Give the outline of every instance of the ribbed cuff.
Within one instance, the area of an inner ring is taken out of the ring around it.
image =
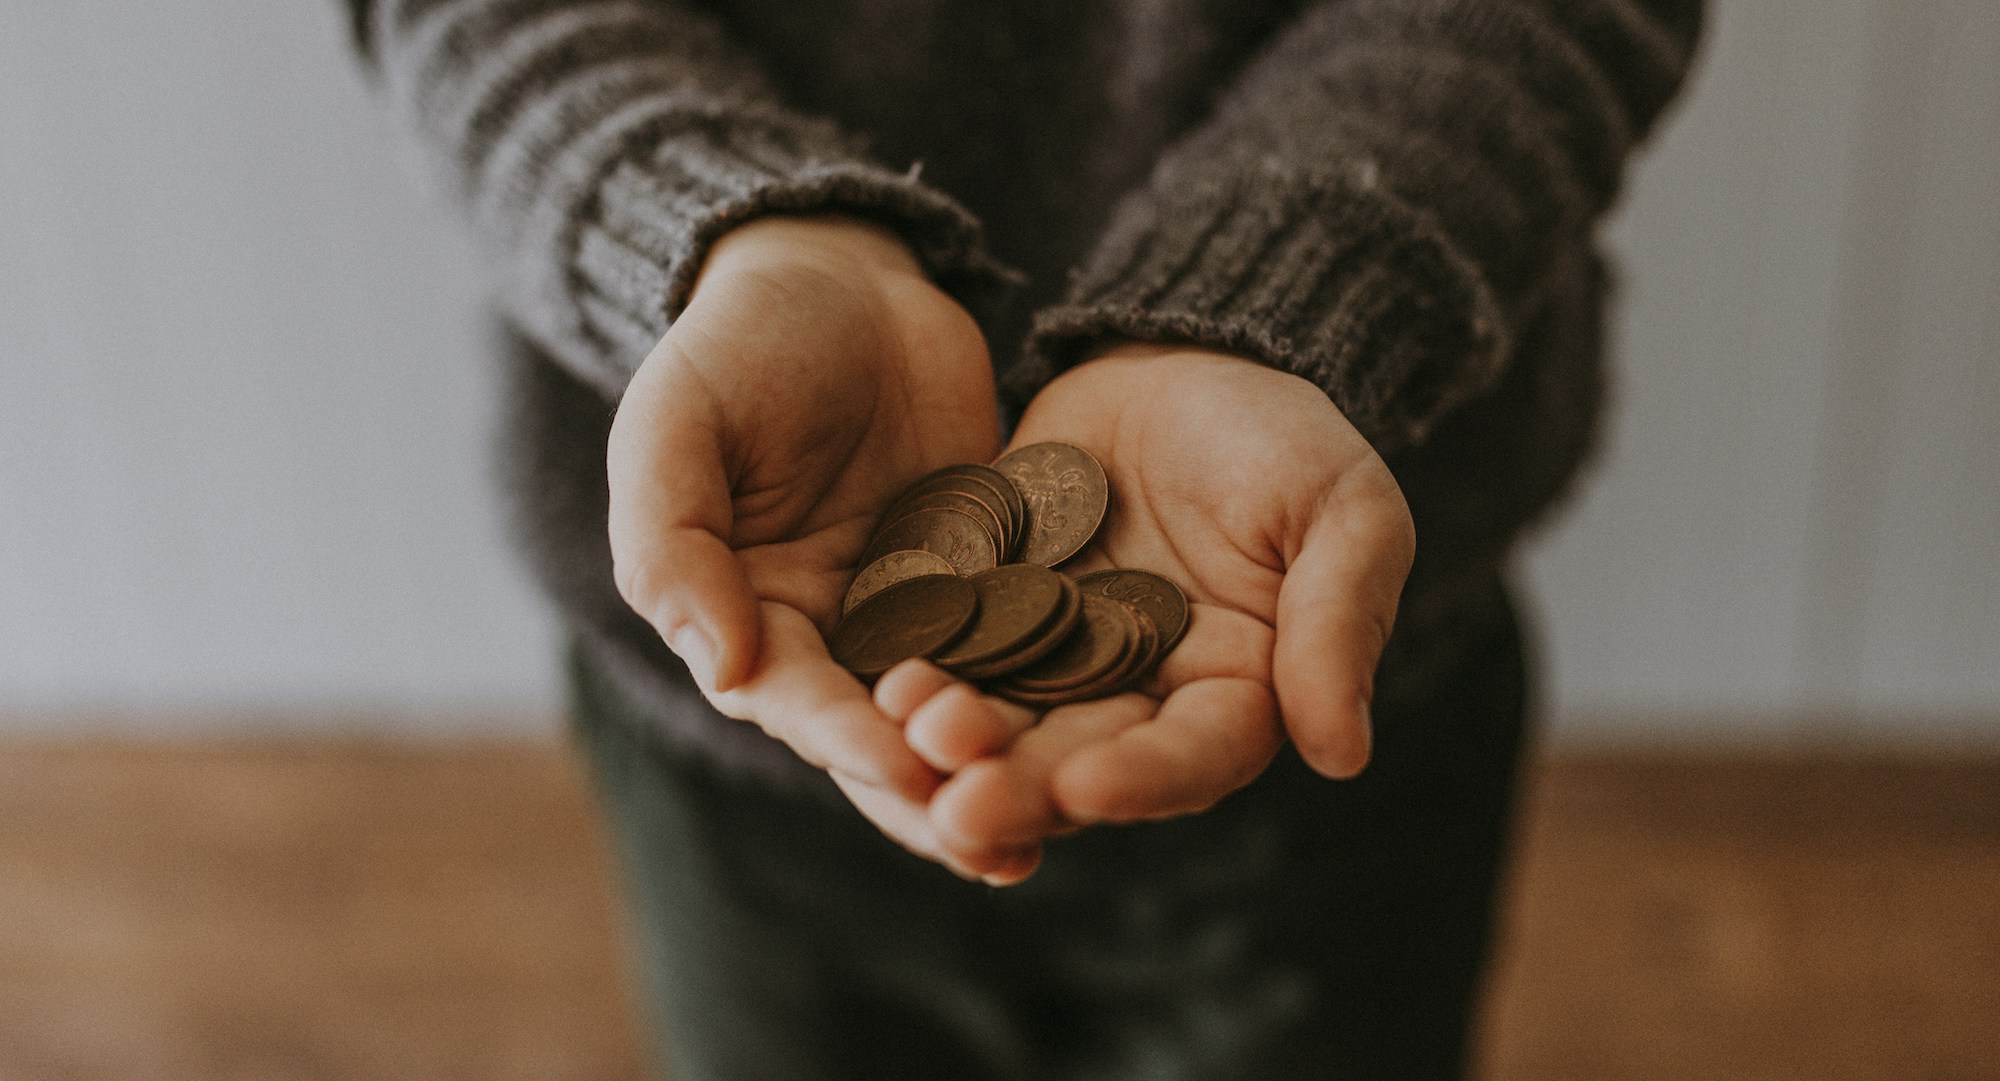
[[[649,154],[619,163],[602,182],[594,211],[577,231],[572,258],[572,287],[584,333],[598,339],[608,355],[626,360],[612,366],[618,392],[685,304],[711,244],[727,231],[757,216],[774,213],[841,213],[869,219],[895,231],[907,242],[933,279],[978,318],[988,318],[1019,278],[986,254],[980,223],[958,203],[920,182],[916,170],[901,174],[846,156],[827,156],[828,139],[818,129],[783,124],[754,125],[737,116],[726,126],[706,127],[665,140]]]
[[[1382,450],[1419,443],[1449,408],[1491,384],[1507,350],[1498,308],[1476,269],[1421,215],[1370,182],[1370,178],[1304,178],[1266,172],[1222,182],[1171,185],[1129,197],[1062,305],[1038,313],[1022,366],[1006,381],[1010,404],[1021,408],[1038,388],[1107,343],[1126,340],[1185,344],[1246,355],[1321,386],[1363,435]]]

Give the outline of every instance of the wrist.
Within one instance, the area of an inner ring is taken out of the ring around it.
[[[1119,340],[1101,344],[1042,388],[1066,395],[1076,393],[1096,396],[1107,402],[1142,402],[1165,387],[1203,386],[1218,394],[1249,393],[1268,405],[1317,411],[1323,409],[1344,416],[1323,390],[1305,378],[1273,367],[1254,356],[1193,344]]]
[[[1247,363],[1267,367],[1260,359],[1251,356],[1194,344],[1118,339],[1106,341],[1087,351],[1075,366],[1079,367],[1099,361],[1146,361],[1179,358]]]
[[[712,275],[761,270],[790,265],[818,266],[843,274],[926,277],[923,265],[909,246],[893,229],[865,219],[837,214],[769,214],[752,219],[725,232],[709,248],[690,294],[699,290],[703,281]]]
[[[1160,378],[1169,371],[1198,371],[1212,368],[1233,369],[1248,365],[1270,373],[1276,371],[1255,357],[1192,344],[1119,339],[1102,343],[1090,350],[1058,380],[1074,373],[1100,378],[1116,375],[1142,380]]]

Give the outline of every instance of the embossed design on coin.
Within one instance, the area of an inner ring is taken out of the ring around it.
[[[928,551],[943,558],[962,576],[993,568],[998,562],[992,537],[974,518],[960,511],[943,508],[930,508],[913,512],[884,527],[864,554],[864,563],[870,563],[892,551],[914,550]]]
[[[873,678],[903,660],[934,655],[947,647],[972,623],[978,608],[978,591],[966,580],[953,575],[924,575],[885,587],[842,618],[827,641],[832,659],[861,678]]]
[[[1089,543],[1106,516],[1109,500],[1108,478],[1097,460],[1079,447],[1059,442],[1044,442],[1017,448],[994,463],[994,469],[1008,479],[1019,492],[1027,511],[1027,527],[1019,555],[1020,561],[1053,567],[1070,558]]]
[[[866,565],[855,578],[843,602],[843,614],[851,611],[864,600],[890,585],[916,577],[929,574],[955,575],[956,569],[941,556],[922,550],[901,550],[887,553]]]
[[[1171,580],[1148,571],[1123,568],[1096,572],[1082,576],[1076,583],[1084,590],[1131,604],[1150,617],[1158,630],[1160,638],[1159,652],[1163,655],[1173,649],[1185,634],[1189,617],[1189,607],[1184,593]]]

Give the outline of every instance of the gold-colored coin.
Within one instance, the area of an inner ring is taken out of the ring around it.
[[[1091,573],[1077,579],[1078,586],[1086,592],[1099,594],[1131,604],[1150,617],[1158,630],[1160,641],[1159,652],[1163,656],[1174,648],[1185,634],[1189,618],[1189,607],[1184,593],[1171,580],[1149,571],[1122,568]]]
[[[1065,604],[1066,593],[1062,576],[1045,568],[1029,564],[1007,564],[975,575],[969,580],[979,593],[979,613],[973,625],[950,649],[935,658],[942,668],[961,674],[968,670],[991,671],[995,662],[1004,662],[1019,654],[1023,647],[1034,643],[1044,627],[1048,626]]]
[[[887,525],[878,533],[863,556],[864,565],[893,551],[922,550],[940,556],[960,575],[970,575],[997,566],[997,553],[990,534],[972,517],[962,512],[945,508],[916,510]]]
[[[828,640],[829,651],[835,661],[861,678],[873,678],[906,659],[932,656],[950,646],[973,621],[978,609],[978,591],[965,579],[952,575],[925,575],[889,585],[862,602],[838,622]]]
[[[993,468],[1013,484],[1025,504],[1027,523],[1019,554],[1020,561],[1053,567],[1072,557],[1089,543],[1106,517],[1109,501],[1108,479],[1101,465],[1088,452],[1067,443],[1045,442],[1017,448],[996,461]]]
[[[868,563],[855,577],[843,601],[842,614],[851,611],[864,600],[890,585],[919,576],[933,574],[956,575],[955,567],[940,556],[924,550],[904,550],[890,552]]]

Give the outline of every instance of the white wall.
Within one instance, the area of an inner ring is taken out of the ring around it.
[[[0,386],[0,706],[19,723],[68,723],[71,714],[111,712],[128,725],[224,706],[309,704],[366,717],[370,708],[518,716],[552,702],[551,631],[500,545],[484,475],[485,419],[494,399],[473,275],[444,218],[415,197],[341,39],[336,3],[225,4],[192,0],[97,0],[0,8]]]
[[[1619,404],[1611,449],[1575,513],[1529,555],[1528,568],[1545,601],[1559,734],[1870,738],[1894,722],[1905,737],[1948,738],[2000,716],[2000,6],[1981,0],[1720,3],[1708,52],[1686,107],[1639,170],[1613,234],[1628,266],[1619,334]]]
[[[259,708],[394,724],[440,711],[507,724],[547,712],[553,697],[552,630],[498,544],[482,456],[492,392],[468,258],[441,213],[414,194],[345,50],[336,3],[222,5],[198,0],[75,0],[0,9],[0,511],[0,724],[46,728],[93,715],[136,727]],[[1636,176],[1614,233],[1627,265],[1615,438],[1583,501],[1524,561],[1542,604],[1559,738],[1936,734],[1940,725],[2000,716],[2000,166],[2000,8],[1986,0],[1773,0],[1723,4],[1695,92]]]

